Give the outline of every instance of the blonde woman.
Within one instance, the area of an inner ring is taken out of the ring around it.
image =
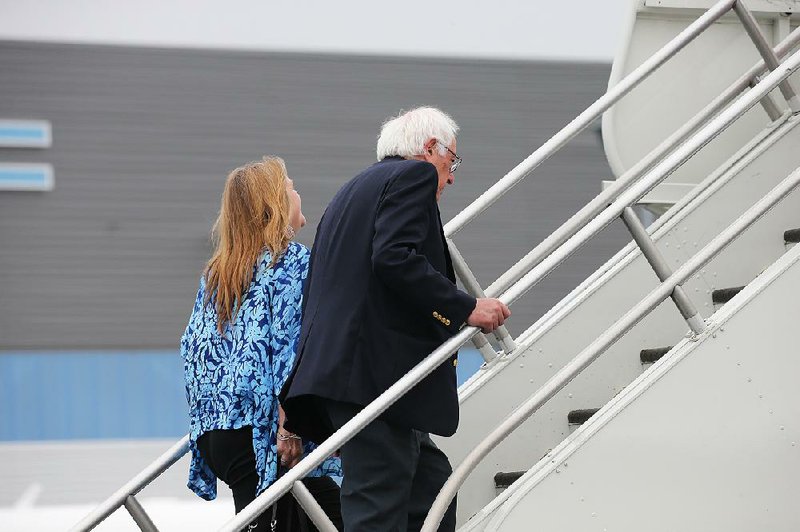
[[[219,215],[213,233],[217,246],[202,276],[193,311],[181,343],[190,416],[190,439],[191,461],[188,487],[207,501],[215,498],[217,477],[231,488],[237,513],[276,480],[281,468],[290,468],[314,447],[283,428],[284,415],[276,397],[293,366],[295,344],[300,331],[302,286],[308,272],[309,249],[291,239],[305,224],[300,197],[287,175],[283,160],[275,156],[234,169],[226,179]],[[304,481],[334,522],[340,524],[338,487],[328,475],[342,476],[338,459],[330,458]],[[257,530],[269,530],[276,520],[277,530],[299,530],[304,516],[299,514],[290,494],[260,516]]]

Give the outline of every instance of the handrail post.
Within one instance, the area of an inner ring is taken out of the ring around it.
[[[469,293],[478,298],[485,298],[486,296],[476,277],[466,262],[463,256],[451,239],[446,238],[446,242],[448,247],[456,274],[463,284]],[[516,345],[510,334],[505,326],[502,325],[494,331],[495,336],[500,343],[506,356],[516,349]],[[478,347],[479,340],[475,340],[483,335],[481,334],[473,336],[473,343]],[[484,359],[488,362],[488,361],[484,355]]]
[[[316,500],[300,479],[294,482],[291,492],[301,507],[305,512],[312,522],[320,532],[338,532],[335,526]]]
[[[733,4],[733,9],[741,21],[747,33],[764,60],[769,70],[773,71],[779,67],[780,61],[762,33],[755,18],[743,0],[738,0]],[[800,112],[800,98],[792,85],[790,80],[786,79],[778,85],[791,110],[795,113]]]
[[[645,228],[631,207],[626,207],[623,211],[621,217],[626,226],[660,281],[663,282],[673,274],[666,261],[658,249]],[[684,291],[681,285],[676,285],[671,295],[672,299],[694,334],[698,335],[706,329],[706,324],[694,305]]]
[[[492,361],[497,357],[497,353],[483,334],[479,333],[472,337],[472,341],[473,345],[477,348],[483,359],[487,363]]]
[[[771,93],[766,95],[760,102],[760,103],[770,119],[771,122],[774,122],[784,115],[780,108],[780,107]],[[755,87],[759,81],[758,75],[750,81],[749,86],[751,88]]]
[[[129,513],[142,532],[158,532],[158,530],[153,522],[143,508],[134,495],[130,495],[125,499],[124,506]]]

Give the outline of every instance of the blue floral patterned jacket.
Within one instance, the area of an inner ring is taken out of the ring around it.
[[[205,304],[205,281],[202,277],[190,321],[181,340],[187,398],[189,404],[191,461],[188,487],[203,499],[213,500],[217,493],[217,479],[198,452],[196,441],[204,432],[216,429],[235,429],[250,425],[253,429],[253,446],[260,480],[257,493],[264,491],[277,478],[277,463],[278,395],[292,368],[301,320],[302,286],[308,272],[309,250],[299,243],[291,242],[282,257],[271,267],[271,253],[265,252],[256,265],[252,282],[233,321],[226,325],[224,334],[219,334],[213,296],[209,303]],[[341,475],[340,462],[335,458],[330,458],[308,476]],[[304,442],[305,455],[315,448],[310,442]]]

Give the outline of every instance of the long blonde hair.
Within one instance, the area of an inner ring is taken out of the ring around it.
[[[218,318],[218,330],[223,333],[225,324],[233,320],[242,304],[242,300],[248,289],[252,279],[255,264],[265,249],[270,251],[272,267],[286,250],[290,239],[287,229],[290,217],[290,204],[286,186],[287,174],[284,161],[280,157],[272,156],[236,168],[227,177],[221,201],[220,211],[212,231],[215,250],[205,269],[206,291],[206,305],[215,295],[215,308]]]

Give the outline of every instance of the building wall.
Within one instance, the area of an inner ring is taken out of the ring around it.
[[[0,149],[0,161],[50,162],[55,170],[55,189],[46,193],[0,191],[0,349],[174,349],[185,324],[203,265],[209,254],[208,236],[228,169],[271,152],[283,156],[302,196],[309,224],[299,238],[310,245],[323,208],[339,186],[374,159],[374,142],[380,124],[387,115],[418,104],[438,105],[452,114],[462,127],[458,150],[465,162],[441,202],[445,222],[604,92],[610,66],[602,64],[444,60],[155,49],[7,42],[0,43],[0,118],[37,118],[52,121],[53,145],[48,150]],[[599,190],[601,180],[610,176],[596,132],[585,132],[566,150],[455,239],[485,286]],[[522,330],[625,240],[618,232],[594,243],[587,253],[515,309],[514,329]]]

